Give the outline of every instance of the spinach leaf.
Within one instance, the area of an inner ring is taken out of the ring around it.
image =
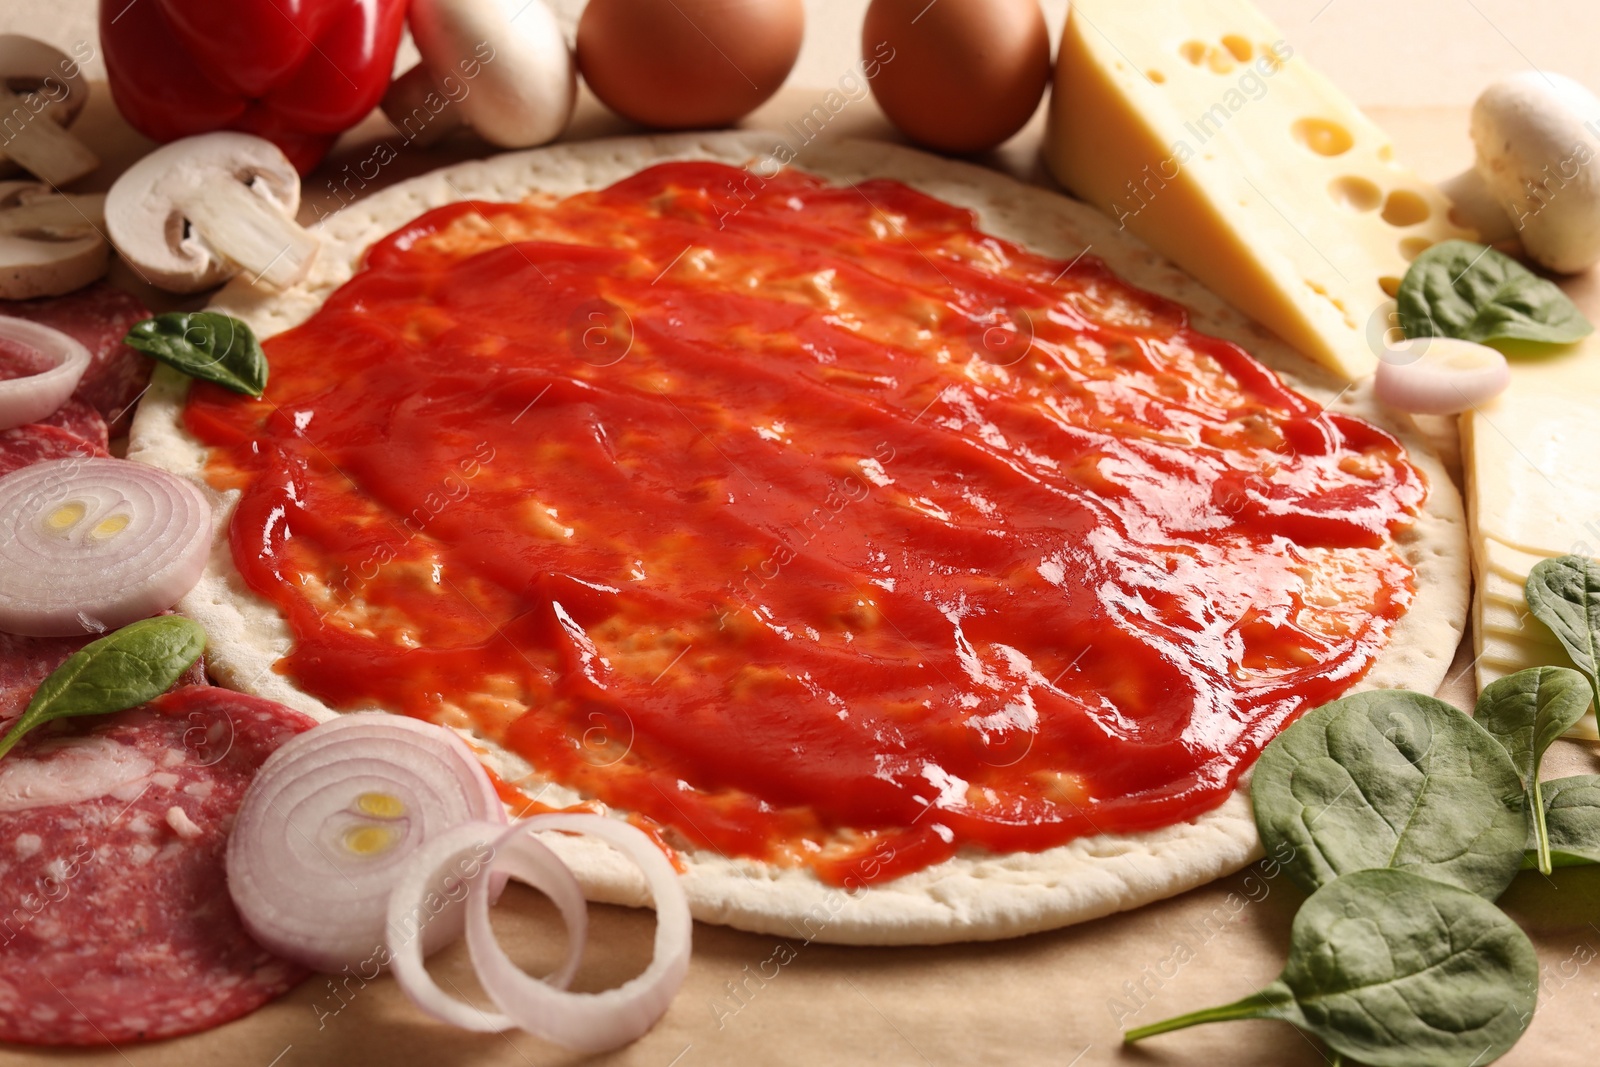
[[[1293,881],[1312,892],[1341,875],[1369,868],[1401,868],[1495,899],[1519,869],[1527,838],[1524,788],[1508,753],[1473,719],[1435,698],[1400,690],[1379,690],[1337,700],[1309,712],[1268,744],[1254,769],[1251,788],[1254,816],[1267,853],[1291,857],[1283,864]]]
[[[26,733],[43,723],[67,717],[101,715],[137,706],[165,692],[199,657],[205,646],[205,632],[191,620],[177,615],[165,615],[132,623],[81,648],[45,679],[11,730],[0,741],[0,758],[7,754]]]
[[[1581,775],[1553,780],[1543,783],[1544,816],[1547,827],[1550,862],[1554,868],[1600,864],[1600,775]],[[1524,869],[1532,869],[1538,864],[1537,845],[1531,838],[1523,864]]]
[[[1520,340],[1558,344],[1575,342],[1594,330],[1571,300],[1553,283],[1537,276],[1509,257],[1483,245],[1453,239],[1432,246],[1414,259],[1396,294],[1400,324],[1407,338],[1444,335],[1481,343],[1493,340]]]
[[[1474,717],[1509,753],[1529,798],[1539,871],[1549,874],[1552,862],[1538,770],[1547,747],[1581,719],[1591,700],[1591,683],[1580,673],[1563,667],[1529,668],[1500,679],[1486,687],[1476,705]]]
[[[1532,614],[1552,631],[1575,665],[1589,679],[1593,693],[1600,699],[1600,564],[1583,556],[1569,555],[1539,562],[1531,570],[1525,586],[1525,595]]]
[[[1399,870],[1368,870],[1340,877],[1310,896],[1293,920],[1288,961],[1280,977],[1257,994],[1236,1002],[1127,1031],[1127,1042],[1201,1023],[1254,1018],[1285,1020],[1319,1037],[1337,1052],[1377,1067],[1465,1067],[1490,1063],[1515,1045],[1532,1018],[1540,969],[1533,946],[1522,930],[1493,904],[1470,892]]]
[[[251,328],[241,320],[220,313],[201,311],[197,312],[169,312],[136,323],[123,340],[127,345],[192,377],[210,381],[236,392],[259,397],[266,387],[268,371],[265,355]]]

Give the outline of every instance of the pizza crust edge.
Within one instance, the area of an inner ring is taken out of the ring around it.
[[[1086,837],[1036,853],[993,854],[971,850],[902,878],[847,890],[825,885],[812,873],[697,849],[682,852],[685,887],[696,919],[789,938],[844,944],[931,944],[1012,937],[1084,921],[1178,894],[1238,870],[1261,853],[1244,782],[1222,805],[1192,820],[1145,833]],[[836,141],[808,145],[790,165],[836,183],[891,177],[946,201],[977,210],[983,231],[1067,260],[1085,251],[1101,258],[1121,279],[1186,305],[1195,328],[1240,344],[1305,395],[1382,426],[1400,438],[1431,485],[1425,512],[1398,543],[1416,574],[1416,599],[1379,658],[1354,690],[1401,687],[1433,694],[1444,679],[1465,627],[1470,578],[1462,500],[1433,442],[1408,419],[1379,408],[1368,380],[1347,389],[1094,210],[1059,194],[974,166],[875,141]],[[692,158],[742,165],[774,158],[781,139],[770,132],[732,132],[610,139],[517,152],[443,168],[399,183],[331,213],[313,228],[324,242],[308,279],[284,293],[266,294],[236,280],[216,295],[210,307],[246,319],[263,339],[304,321],[354,272],[368,244],[431,209],[463,198],[513,202],[535,192],[561,196],[604,187],[654,163]],[[225,534],[237,493],[216,493],[203,484],[204,449],[181,428],[181,413],[189,379],[161,366],[132,426],[128,456],[191,478],[212,498],[216,527],[209,569],[179,607],[208,630],[208,667],[226,685],[284,703],[324,720],[337,714],[271,668],[292,644],[289,629],[272,605],[248,591],[232,562]],[[649,892],[637,870],[609,847],[589,839],[545,834],[595,901],[647,907]],[[509,780],[522,780],[533,768],[484,738],[472,738],[492,768]],[[553,785],[540,798],[552,804],[575,803],[579,795]]]

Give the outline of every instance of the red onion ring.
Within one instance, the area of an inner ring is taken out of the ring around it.
[[[1382,355],[1373,384],[1378,401],[1389,407],[1411,413],[1438,415],[1457,414],[1479,406],[1505,390],[1510,385],[1510,371],[1504,355],[1491,347],[1446,336],[1412,339],[1390,346]]]
[[[263,946],[281,956],[331,974],[349,966],[384,967],[390,961],[386,926],[391,895],[415,853],[453,828],[469,823],[504,826],[507,816],[486,773],[466,744],[452,730],[380,712],[345,715],[290,739],[265,762],[244,797],[228,844],[227,871],[230,892],[247,930]],[[421,932],[417,951],[428,954],[459,936],[466,894],[461,875],[436,879],[430,889],[447,902]],[[490,876],[484,892],[497,895],[505,879]]]
[[[485,872],[501,866],[519,880],[544,892],[556,905],[568,929],[568,951],[563,965],[544,980],[565,990],[580,965],[587,929],[585,894],[569,870],[544,844],[528,838],[517,839],[515,851],[495,853],[492,846],[505,833],[503,825],[472,823],[455,828],[421,848],[412,856],[389,898],[388,916],[390,962],[393,974],[410,999],[425,1013],[440,1021],[478,1032],[499,1032],[516,1025],[508,1016],[486,1011],[451,996],[439,988],[423,966],[422,938],[416,937],[417,917],[424,911],[427,895],[441,865],[453,862],[459,867],[464,853],[475,851],[470,886],[481,886]],[[478,894],[487,902],[488,891]]]
[[[643,973],[620,986],[600,993],[574,993],[528,976],[507,956],[495,938],[488,919],[489,895],[484,885],[474,883],[468,894],[467,938],[478,979],[507,1018],[522,1029],[567,1048],[586,1053],[615,1049],[644,1035],[666,1011],[688,973],[693,925],[687,898],[670,863],[648,835],[626,823],[593,814],[557,813],[527,819],[512,826],[495,842],[491,870],[500,865],[513,849],[535,843],[525,835],[533,831],[558,830],[595,836],[620,850],[640,867],[650,887],[658,917],[652,961]],[[514,877],[522,877],[520,868],[510,871]]]
[[[0,379],[0,431],[43,419],[61,407],[75,390],[91,361],[90,353],[83,345],[63,332],[29,321],[8,316],[0,316],[0,339],[9,340],[43,356],[53,364],[48,369],[22,377]]]
[[[121,459],[75,457],[33,464],[0,477],[0,630],[28,636],[65,636],[108,631],[166,610],[195,585],[205,568],[211,540],[211,509],[204,496],[190,482],[159,469]]]

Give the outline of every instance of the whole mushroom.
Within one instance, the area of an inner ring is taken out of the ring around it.
[[[210,288],[243,270],[254,284],[281,290],[302,279],[309,270],[321,242],[294,221],[301,193],[299,174],[281,150],[269,141],[243,133],[217,132],[177,140],[155,150],[128,169],[107,193],[105,212],[108,235],[122,256],[153,284],[173,292],[188,293]]]
[[[425,147],[457,128],[470,127],[488,142],[502,148],[526,148],[546,143],[558,137],[569,122],[577,97],[576,69],[569,48],[553,12],[540,0],[412,0],[407,19],[422,62],[395,80],[382,101],[382,110],[406,141]]]
[[[1477,98],[1471,113],[1471,133],[1476,149],[1476,167],[1440,185],[1455,206],[1455,216],[1490,244],[1516,236],[1528,258],[1555,272],[1580,272],[1600,261],[1600,99],[1573,79],[1557,74],[1528,71],[1494,82]]]

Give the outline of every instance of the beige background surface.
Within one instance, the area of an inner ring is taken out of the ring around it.
[[[1569,74],[1600,92],[1600,65],[1593,61],[1600,25],[1593,0],[1258,0],[1258,4],[1285,32],[1296,50],[1342,86],[1359,104],[1468,105],[1487,80],[1531,66]],[[868,0],[804,0],[808,22],[807,40],[789,85],[803,87],[828,87],[857,59],[861,18]],[[22,32],[67,44],[94,39],[94,0],[3,0],[0,4],[0,32]],[[1058,37],[1068,0],[1041,0],[1054,37]],[[586,0],[548,0],[570,30]],[[103,68],[90,67],[91,77],[103,77]],[[130,0],[106,0],[122,6]]]
[[[689,981],[661,1024],[644,1039],[601,1062],[656,1067],[758,1063],[1004,1064],[1289,1067],[1327,1062],[1319,1047],[1286,1025],[1260,1022],[1204,1027],[1157,1039],[1132,1052],[1119,1048],[1120,1029],[1249,994],[1276,976],[1299,893],[1279,874],[1259,866],[1163,904],[1067,930],[1002,943],[917,949],[846,949],[698,926]],[[1600,12],[1590,0],[1514,3],[1507,0],[1269,0],[1263,4],[1299,50],[1372,111],[1397,139],[1401,154],[1431,178],[1452,174],[1470,160],[1463,109],[1489,78],[1534,65],[1574,75],[1600,90],[1600,66],[1590,58],[1600,38]],[[235,1064],[254,1067],[336,1064],[563,1064],[583,1061],[523,1034],[478,1036],[429,1022],[388,982],[314,980],[246,1019],[193,1039],[88,1052],[0,1049],[0,1064]],[[1545,968],[1538,1015],[1528,1036],[1502,1063],[1553,1065],[1589,1063],[1600,1035],[1600,871],[1566,871],[1548,879],[1524,874],[1501,901],[1535,938]],[[806,0],[811,23],[799,66],[786,91],[749,121],[775,127],[812,104],[854,60],[862,0]],[[601,906],[592,915],[590,953],[578,987],[600,989],[642,969],[650,944],[651,914]],[[534,894],[514,889],[495,920],[520,961],[535,971],[554,965],[563,949],[558,923]],[[83,0],[0,0],[0,32],[27,32],[66,46],[94,36],[92,4]],[[122,125],[102,93],[79,127],[107,164],[82,185],[98,188],[147,145]],[[324,196],[382,128],[369,121],[306,184],[308,198]],[[383,175],[391,181],[484,151],[468,138],[432,153],[405,153]],[[1038,120],[989,162],[1035,179]],[[893,136],[869,100],[841,113],[828,135]],[[628,130],[586,98],[570,138]],[[1589,750],[1564,743],[1553,774],[1594,773],[1600,764]],[[471,992],[470,970],[460,946],[443,954],[435,973]],[[1593,316],[1600,313],[1592,277],[1572,283]],[[1470,702],[1463,657],[1448,696]],[[1054,34],[1059,32],[1063,0],[1045,0]],[[557,6],[570,21],[582,0],[558,0]]]

